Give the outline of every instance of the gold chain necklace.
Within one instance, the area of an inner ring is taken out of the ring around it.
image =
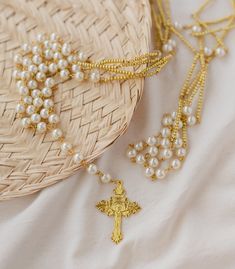
[[[135,144],[130,144],[128,149],[127,154],[131,161],[144,166],[146,176],[153,180],[165,178],[171,172],[179,169],[186,157],[188,150],[188,129],[196,124],[201,122],[201,115],[204,98],[205,83],[208,71],[208,66],[214,58],[226,56],[227,50],[224,43],[224,40],[228,32],[235,27],[235,0],[232,1],[232,14],[212,21],[204,21],[200,19],[200,15],[212,0],[207,0],[192,16],[195,22],[191,25],[182,26],[179,22],[173,23],[170,16],[169,3],[167,0],[154,0],[152,4],[153,15],[155,23],[162,25],[157,36],[157,45],[161,47],[163,51],[171,51],[176,44],[171,38],[172,34],[176,36],[193,52],[193,61],[185,81],[179,95],[177,109],[172,113],[167,113],[163,116],[162,123],[162,128],[159,133]],[[197,39],[198,48],[194,48],[189,41],[185,38],[184,31],[188,32]],[[208,36],[214,37],[216,44],[213,49],[206,46],[206,40]],[[154,10],[157,6],[157,12]],[[221,24],[225,25],[218,27]]]

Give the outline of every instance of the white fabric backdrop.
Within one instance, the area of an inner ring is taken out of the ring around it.
[[[123,221],[124,240],[117,246],[112,243],[110,237],[114,220],[98,212],[94,206],[98,200],[109,197],[112,187],[108,185],[99,185],[96,179],[82,171],[69,179],[34,195],[0,203],[0,269],[7,269],[122,269],[199,269],[235,269],[235,151],[235,32],[226,40],[231,52],[225,59],[216,59],[210,67],[209,77],[202,123],[190,130],[191,151],[182,170],[161,181],[151,182],[144,178],[141,168],[130,164],[124,155],[127,143],[136,141],[156,132],[159,127],[162,113],[175,110],[177,95],[191,61],[191,53],[181,45],[177,56],[158,77],[147,81],[144,96],[127,133],[116,142],[98,161],[99,166],[113,174],[124,179],[129,198],[138,201],[144,209],[138,214]],[[175,19],[187,22],[190,12],[196,9],[202,1],[177,0],[172,2]],[[219,0],[211,15],[221,15],[229,11],[228,1]]]

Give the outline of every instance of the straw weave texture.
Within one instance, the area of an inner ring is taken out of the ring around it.
[[[81,167],[73,164],[71,157],[66,157],[61,154],[59,142],[52,142],[50,133],[44,134],[35,133],[30,129],[23,129],[20,124],[20,119],[16,119],[15,106],[20,97],[17,92],[15,83],[12,77],[13,65],[13,58],[23,43],[32,42],[39,32],[51,33],[56,32],[66,41],[71,41],[74,49],[78,48],[86,52],[94,61],[106,57],[112,58],[117,57],[132,57],[149,51],[149,37],[151,18],[148,0],[62,0],[0,0],[0,73],[1,77],[0,84],[0,200],[30,194],[66,178],[72,174]],[[136,80],[97,85],[86,82],[71,80],[60,84],[54,96],[56,111],[62,117],[60,126],[65,132],[65,137],[79,148],[89,161],[95,159],[125,131],[129,124],[136,106],[141,96],[143,88],[143,80]]]

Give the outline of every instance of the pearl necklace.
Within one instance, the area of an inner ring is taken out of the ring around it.
[[[204,9],[211,0],[206,1],[193,16],[195,23],[191,25],[183,25],[178,22],[172,23],[170,17],[170,13],[168,9],[169,5],[168,0],[156,0],[158,12],[153,13],[155,21],[162,21],[161,27],[162,31],[158,37],[163,51],[168,53],[172,51],[176,48],[176,41],[169,37],[174,34],[191,50],[194,55],[193,62],[189,70],[188,75],[180,92],[178,102],[178,107],[176,111],[164,115],[161,123],[162,127],[159,133],[135,144],[130,144],[127,153],[128,158],[133,162],[144,166],[146,177],[153,180],[165,178],[167,174],[180,168],[186,157],[188,150],[188,129],[201,121],[201,114],[205,85],[209,63],[216,57],[223,57],[227,52],[223,40],[230,29],[234,29],[235,15],[235,5],[234,3],[232,15],[214,21],[204,22],[199,17]],[[194,48],[184,36],[182,30],[190,31],[188,32],[198,40],[199,49]],[[216,45],[214,49],[205,46],[206,38],[209,34],[216,39]],[[216,26],[222,22],[228,24],[223,27],[210,30],[209,26]],[[217,36],[218,32],[222,32],[222,37]],[[153,6],[152,10],[155,10]]]
[[[84,156],[79,150],[75,150],[76,146],[66,140],[63,130],[57,126],[60,122],[60,117],[55,111],[53,96],[59,82],[71,79],[75,79],[80,82],[88,80],[92,83],[104,83],[116,80],[120,81],[122,80],[142,78],[156,74],[162,69],[172,56],[172,54],[168,54],[162,57],[161,51],[148,53],[129,59],[105,59],[98,62],[91,62],[84,52],[72,50],[70,43],[64,42],[55,32],[50,35],[42,34],[38,34],[37,39],[32,45],[28,44],[23,44],[21,52],[14,57],[16,68],[13,73],[13,77],[17,80],[16,85],[21,98],[20,102],[16,106],[17,115],[21,118],[21,123],[24,128],[32,128],[35,132],[42,133],[50,131],[54,141],[59,141],[62,154],[72,156],[74,165],[85,167],[89,174],[98,176],[101,183],[111,183],[115,184],[114,195],[108,204],[113,211],[114,217],[117,214],[122,215],[122,212],[115,212],[121,208],[125,208],[125,212],[122,216],[128,216],[139,211],[140,207],[137,203],[129,201],[125,196],[125,191],[121,181],[113,178],[109,173],[105,173],[98,169],[97,164],[85,162],[88,156]],[[115,243],[119,243],[123,236],[120,227],[120,219],[115,218],[115,222],[119,222],[114,226],[120,228],[113,231],[112,239]],[[109,207],[102,202],[97,204],[98,209],[105,213],[105,209]],[[116,205],[124,201],[118,208]],[[113,208],[111,206],[114,201]]]

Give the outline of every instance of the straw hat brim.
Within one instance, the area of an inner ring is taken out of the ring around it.
[[[13,58],[23,43],[33,41],[39,32],[56,32],[65,40],[71,40],[74,49],[81,48],[94,60],[102,58],[130,57],[144,53],[149,50],[151,16],[148,0],[133,1],[127,0],[112,1],[108,0],[92,0],[88,1],[78,0],[63,1],[59,0],[34,0],[30,1],[22,0],[2,0],[0,4],[0,70],[1,74],[0,89],[0,200],[3,200],[33,193],[68,177],[81,167],[73,164],[71,157],[66,157],[61,154],[59,143],[52,140],[50,134],[41,134],[35,133],[30,129],[22,129],[20,122],[16,117],[15,106],[19,98],[12,75],[13,67]],[[61,116],[61,127],[65,132],[67,139],[75,144],[83,153],[88,161],[95,159],[125,131],[131,120],[134,111],[143,91],[143,79],[134,80],[104,84],[81,83],[73,79],[60,84],[54,98],[57,113]]]

